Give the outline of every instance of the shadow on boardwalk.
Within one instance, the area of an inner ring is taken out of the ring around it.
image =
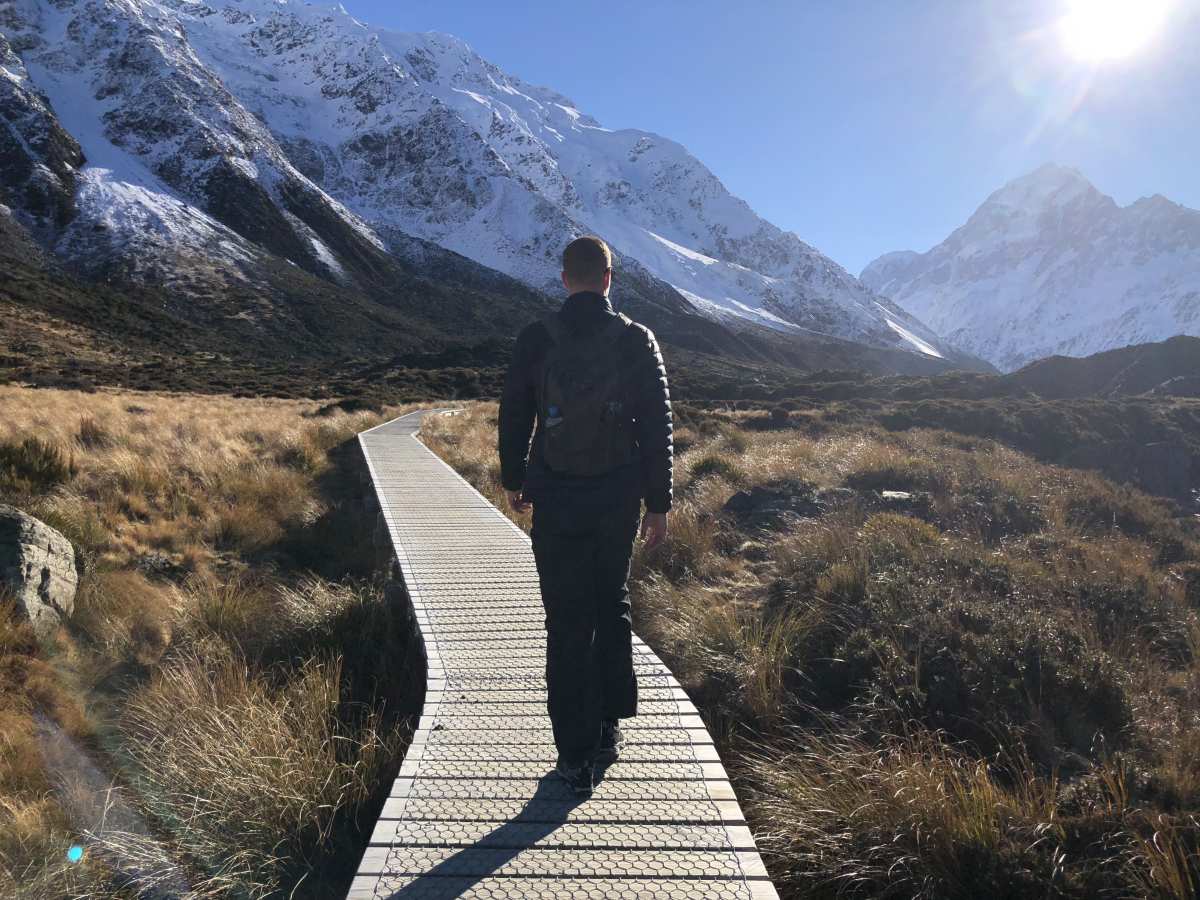
[[[564,799],[564,783],[555,773],[548,773],[539,780],[537,789],[516,817],[494,829],[474,844],[460,848],[456,852],[403,886],[391,891],[384,889],[378,891],[376,896],[393,900],[403,898],[429,900],[462,896],[474,885],[491,876],[522,852],[550,835],[569,820],[571,812],[587,799],[572,797]],[[479,860],[472,851],[487,850],[487,867],[477,865]],[[598,769],[597,776],[602,779],[604,769]],[[472,859],[478,867],[471,871]]]

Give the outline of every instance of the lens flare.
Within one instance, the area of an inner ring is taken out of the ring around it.
[[[83,857],[84,853],[84,848],[79,845],[72,845],[67,852],[67,857],[68,861],[75,863],[79,862]]]
[[[1129,57],[1146,47],[1161,31],[1168,16],[1170,0],[1069,0],[1066,13],[1059,23],[1060,38],[1067,53],[1079,61],[1099,62]]]

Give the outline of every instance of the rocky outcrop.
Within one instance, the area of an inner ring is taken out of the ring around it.
[[[76,171],[85,161],[79,145],[62,127],[43,96],[31,84],[21,60],[4,34],[0,32],[0,201],[17,208],[25,225],[43,236],[50,236],[70,222],[76,212],[73,199]]]
[[[0,505],[0,597],[17,605],[20,614],[30,622],[39,638],[48,638],[73,611],[79,573],[76,554],[71,542],[53,528],[11,506]]]

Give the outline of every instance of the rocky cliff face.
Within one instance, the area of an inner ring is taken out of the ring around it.
[[[0,186],[7,197],[24,212],[31,229],[40,234],[49,235],[66,226],[74,216],[75,172],[85,161],[78,143],[62,128],[44,98],[33,86],[13,43],[0,34],[0,107],[0,120],[8,127],[0,128]]]
[[[598,232],[611,242],[630,269],[663,286],[638,291],[673,294],[672,304],[721,322],[762,326],[797,338],[834,337],[935,358],[954,354],[933,332],[800,240],[759,217],[683,147],[651,132],[605,129],[563,96],[505,73],[450,35],[397,33],[362,25],[340,9],[270,0],[5,0],[0,3],[0,118],[0,157],[6,201],[64,257],[86,271],[193,287],[197,281],[272,289],[271,260],[280,260],[332,284],[359,285],[386,277],[393,262],[418,270],[434,246],[510,276],[537,290],[554,287],[563,239],[573,233]]]
[[[964,225],[928,253],[894,252],[871,263],[862,274],[863,283],[888,296],[958,346],[1008,371],[1052,354],[1080,356],[1129,345],[1162,340],[1178,334],[1200,335],[1200,214],[1157,195],[1123,208],[1098,191],[1076,170],[1049,165],[995,192]]]

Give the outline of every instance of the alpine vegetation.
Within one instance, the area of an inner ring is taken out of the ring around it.
[[[929,427],[890,432],[861,419],[677,407],[675,503],[666,543],[634,558],[634,625],[685,684],[717,739],[780,895],[794,898],[1193,897],[1200,880],[1196,710],[1200,534],[1179,507],[1087,472],[1041,463],[996,441]],[[500,474],[493,461],[494,407],[481,403],[462,415],[430,423],[426,440],[482,490],[497,497]]]

